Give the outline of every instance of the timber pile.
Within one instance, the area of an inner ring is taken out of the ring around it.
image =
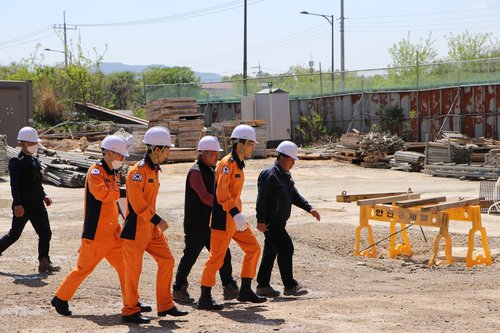
[[[360,149],[360,144],[366,134],[362,134],[355,130],[355,131],[342,134],[339,140],[340,144],[336,145],[333,156],[332,157],[336,160],[341,162],[354,163],[359,164],[363,159],[362,153]]]
[[[0,176],[2,176],[8,173],[8,167],[7,148],[7,136],[5,135],[0,135]]]
[[[267,154],[266,153],[267,133],[266,131],[265,120],[256,119],[258,120],[236,121],[231,121],[212,123],[211,127],[207,128],[206,133],[208,135],[212,135],[218,138],[220,145],[223,150],[222,155],[228,154],[232,146],[230,138],[232,132],[235,127],[240,124],[246,124],[255,128],[257,142],[253,155],[254,158],[266,158]]]
[[[328,145],[324,147],[304,148],[299,148],[298,153],[298,158],[302,160],[312,160],[329,159],[333,158],[335,154],[335,149]]]
[[[410,172],[419,172],[423,169],[425,160],[425,154],[420,153],[412,151],[397,151],[389,162],[392,169],[396,170],[400,170]]]
[[[201,136],[205,122],[203,113],[198,113],[196,99],[192,98],[164,98],[150,101],[146,106],[149,123],[149,127],[156,126],[162,126],[167,127],[172,135],[175,135],[176,141],[175,146],[181,148],[195,148]]]

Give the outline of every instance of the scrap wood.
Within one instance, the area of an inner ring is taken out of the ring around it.
[[[341,195],[337,195],[336,200],[336,202],[348,202],[348,203],[360,200],[384,197],[401,195],[406,194],[413,193],[409,187],[408,191],[404,192],[392,192],[378,193],[356,194],[348,195],[346,191],[342,191]]]
[[[430,212],[435,211],[439,211],[454,208],[472,205],[479,205],[480,203],[480,198],[466,199],[454,198],[446,202],[433,205],[427,206],[421,208],[422,211],[428,211]]]
[[[418,198],[399,201],[395,201],[395,205],[402,208],[406,208],[425,205],[429,204],[433,204],[441,202],[446,201],[446,197],[442,196],[441,197],[423,198]]]
[[[383,204],[392,203],[399,200],[412,199],[416,199],[420,198],[420,194],[416,193],[409,193],[407,194],[399,195],[376,198],[366,199],[357,201],[357,205],[360,206],[369,206],[379,204]]]

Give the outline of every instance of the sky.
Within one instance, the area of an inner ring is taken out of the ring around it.
[[[53,29],[63,25],[63,11],[66,18],[68,48],[75,53],[79,44],[84,54],[93,60],[102,55],[104,62],[119,62],[131,65],[147,65],[186,66],[198,72],[209,72],[226,76],[243,72],[243,36],[244,0],[94,0],[78,1],[40,0],[10,1],[1,0],[0,9],[0,65],[4,66],[36,55],[38,60],[47,65],[63,64],[64,58],[64,45],[62,29]],[[440,59],[447,56],[447,45],[445,36],[456,35],[465,31],[491,33],[494,39],[500,39],[500,2],[496,0],[418,0],[344,0],[344,49],[345,71],[388,67],[392,63],[388,48],[409,35],[412,42],[416,43],[432,34]],[[314,69],[331,69],[332,26],[325,17],[300,14],[301,10],[334,18],[334,69],[340,69],[340,0],[247,0],[247,60],[248,76],[254,76],[259,70],[272,74],[285,72],[292,66],[309,66],[309,61],[314,61]],[[44,51],[45,47],[56,51]]]

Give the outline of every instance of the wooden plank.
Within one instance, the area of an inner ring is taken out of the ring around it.
[[[368,199],[362,200],[357,201],[357,205],[360,206],[366,206],[379,204],[383,204],[392,203],[398,200],[411,199],[415,199],[420,198],[420,194],[416,193],[413,193],[409,194],[399,195],[393,196],[389,196],[385,197]]]
[[[402,208],[406,208],[425,205],[429,204],[433,204],[446,201],[446,196],[441,196],[443,197],[437,197],[418,199],[414,199],[399,201],[395,201],[395,205]]]
[[[337,195],[336,198],[336,202],[348,202],[348,203],[360,200],[376,198],[392,196],[400,195],[410,193],[414,193],[410,191],[408,192],[402,192],[380,193],[357,194],[350,195],[346,194]]]
[[[448,209],[467,206],[472,205],[479,205],[480,201],[479,197],[473,199],[459,200],[455,201],[451,201],[424,207],[421,208],[422,211],[430,212],[435,211],[442,211]]]

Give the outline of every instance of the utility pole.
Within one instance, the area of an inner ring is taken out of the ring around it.
[[[341,90],[344,90],[345,86],[345,69],[344,38],[344,0],[340,0],[341,7],[340,14],[340,41],[341,47],[340,52],[341,52],[340,56],[341,64]]]
[[[67,67],[68,63],[68,54],[67,35],[67,30],[77,30],[76,25],[72,25],[72,27],[68,27],[66,23],[65,16],[65,11],[63,11],[63,25],[59,24],[58,25],[54,25],[54,29],[56,29],[63,30],[64,34],[64,46],[65,64],[65,68]]]
[[[244,0],[244,42],[243,69],[243,95],[246,96],[248,95],[247,78],[247,0]]]

